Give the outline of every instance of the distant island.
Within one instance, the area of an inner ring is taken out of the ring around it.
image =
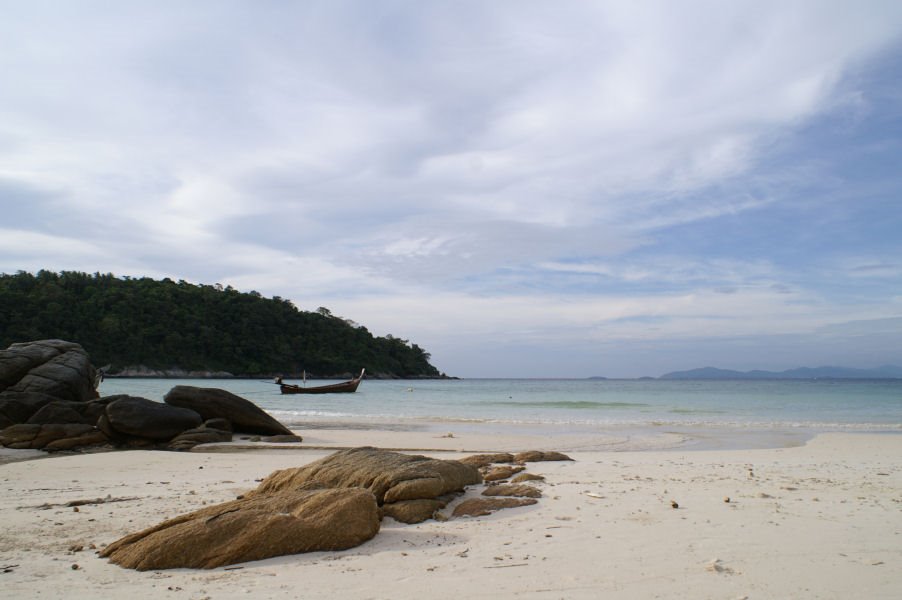
[[[777,372],[760,370],[744,371],[739,371],[707,367],[683,371],[672,372],[662,375],[657,379],[672,380],[752,380],[775,379],[895,379],[902,378],[902,367],[891,365],[886,365],[871,369],[861,369],[833,366],[825,366],[814,368],[804,367]]]
[[[243,293],[228,286],[195,284],[167,279],[117,277],[112,274],[69,272],[56,273],[42,270],[35,274],[20,271],[14,275],[0,274],[0,349],[19,342],[56,338],[81,343],[97,367],[103,366],[108,375],[135,376],[242,377],[301,376],[305,371],[308,377],[348,377],[364,368],[369,376],[384,378],[445,378],[430,362],[430,354],[416,344],[390,335],[375,337],[364,326],[333,314],[325,307],[303,312],[290,301],[276,296],[269,299],[254,291]]]

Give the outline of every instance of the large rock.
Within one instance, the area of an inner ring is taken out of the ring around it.
[[[182,385],[173,387],[164,398],[165,403],[174,406],[190,409],[200,414],[203,420],[218,418],[224,418],[232,424],[234,431],[264,435],[292,435],[291,431],[261,409],[251,402],[227,391],[215,388],[202,388]]]
[[[162,441],[168,441],[184,431],[198,427],[204,421],[199,414],[192,410],[149,400],[144,398],[123,395],[108,397],[111,401],[107,404],[105,412],[105,421],[98,421],[98,425],[112,437],[119,436],[134,437]],[[108,432],[107,427],[113,430]]]
[[[375,497],[367,489],[347,489],[285,490],[269,494],[260,494],[210,507],[166,521],[148,529],[125,537],[107,546],[100,554],[121,566],[143,571],[176,568],[212,568],[244,562],[303,552],[344,550],[358,545],[374,537],[379,530],[380,519]]]
[[[96,373],[85,350],[78,344],[61,340],[43,340],[14,344],[0,352],[0,399],[9,392],[33,392],[48,395],[60,400],[83,401],[98,397],[95,387],[95,379]]]
[[[314,482],[325,487],[358,487],[371,490],[380,505],[410,500],[434,499],[452,492],[462,491],[466,485],[482,483],[482,477],[476,468],[459,462],[434,459],[418,455],[410,455],[367,447],[340,451],[303,467],[276,471],[266,478],[252,494],[264,494],[285,489],[293,489]]]

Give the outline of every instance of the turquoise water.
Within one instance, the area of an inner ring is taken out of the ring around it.
[[[286,425],[312,427],[336,424],[347,427],[438,428],[450,431],[478,428],[483,431],[515,426],[541,432],[595,429],[699,428],[734,429],[776,429],[781,430],[902,432],[902,380],[722,381],[612,380],[452,380],[396,381],[364,380],[357,393],[301,396],[280,394],[277,386],[265,381],[233,380],[106,379],[99,389],[102,396],[125,393],[159,400],[176,384],[223,388],[255,402]],[[317,380],[309,385],[329,383]]]

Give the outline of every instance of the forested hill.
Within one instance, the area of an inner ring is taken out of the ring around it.
[[[0,349],[17,342],[55,338],[81,343],[97,366],[111,365],[113,374],[125,367],[142,365],[155,370],[222,371],[241,376],[297,375],[305,370],[311,376],[339,376],[366,368],[368,374],[389,377],[439,377],[439,371],[429,363],[430,355],[417,345],[392,336],[374,337],[365,327],[333,315],[323,307],[314,312],[300,311],[290,301],[277,297],[268,299],[256,292],[244,293],[219,285],[195,285],[183,281],[119,278],[111,274],[39,271],[36,275],[19,271],[16,275],[0,274]]]

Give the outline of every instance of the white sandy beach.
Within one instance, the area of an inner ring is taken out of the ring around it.
[[[375,599],[440,598],[898,598],[902,592],[902,435],[823,434],[801,447],[759,450],[605,452],[567,450],[576,462],[530,463],[528,471],[546,476],[542,498],[536,506],[504,510],[490,516],[404,526],[386,517],[376,538],[350,551],[286,556],[207,571],[187,570],[138,572],[121,568],[95,556],[94,549],[167,518],[240,495],[276,469],[305,464],[330,453],[329,447],[370,445],[415,449],[438,458],[456,458],[483,450],[557,449],[553,439],[527,437],[443,438],[431,434],[361,431],[305,431],[305,443],[321,449],[181,453],[137,451],[65,456],[0,465],[2,532],[0,536],[0,589],[7,598],[371,598]],[[100,499],[106,502],[65,507],[65,502]]]

